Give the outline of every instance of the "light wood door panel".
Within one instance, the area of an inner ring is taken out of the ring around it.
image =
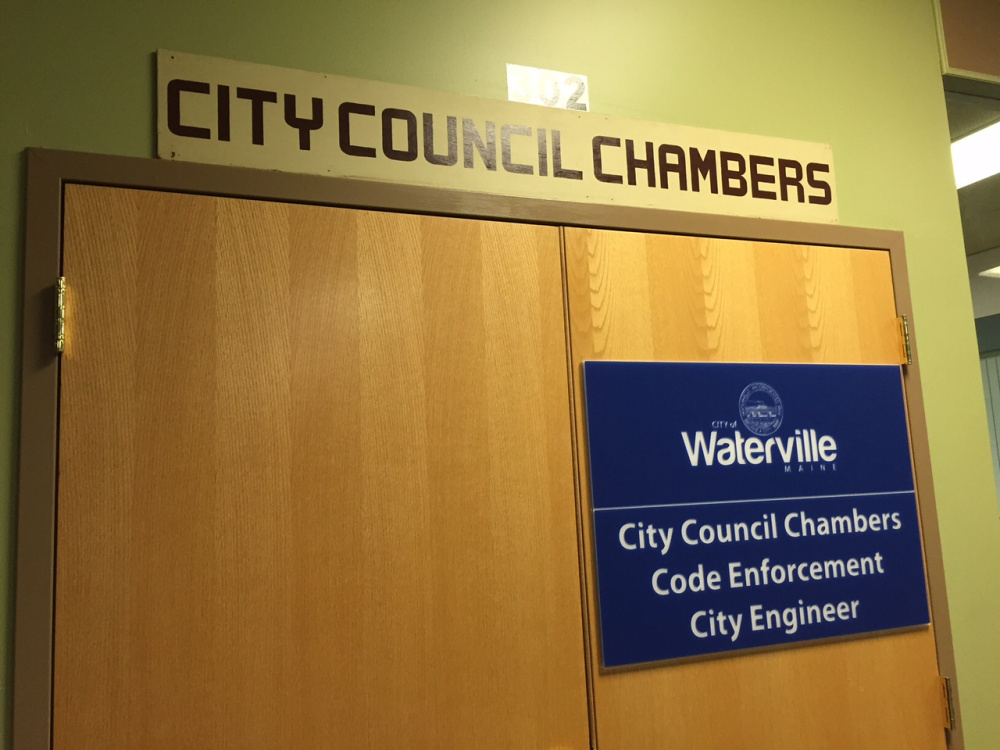
[[[69,287],[70,321],[61,382],[54,663],[54,748],[587,748],[589,741],[562,286],[558,229],[70,185],[66,194],[64,267]]]
[[[580,377],[583,360],[733,361],[898,364],[900,355],[888,253],[844,248],[810,247],[570,228],[565,230],[572,355],[578,432],[585,435]],[[945,747],[933,628],[923,628],[903,633],[614,672],[595,667],[594,693],[598,746],[603,750],[644,750],[648,748],[753,749],[908,750]],[[591,631],[590,646],[594,665],[600,665],[586,445],[580,445],[580,473],[583,501]]]

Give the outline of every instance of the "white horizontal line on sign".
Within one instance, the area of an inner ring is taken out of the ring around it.
[[[912,495],[914,490],[842,494],[836,495],[817,495],[748,499],[709,501],[682,503],[673,503],[595,508],[593,512],[662,508],[703,506],[773,502],[800,500],[842,499],[847,498],[875,497],[890,495]]]

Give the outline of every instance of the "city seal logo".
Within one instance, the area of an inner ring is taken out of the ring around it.
[[[763,382],[755,382],[750,384],[742,391],[739,401],[739,415],[746,428],[756,435],[761,436],[770,435],[777,431],[783,420],[783,408],[781,398],[775,389]]]

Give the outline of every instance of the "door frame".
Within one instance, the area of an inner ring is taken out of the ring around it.
[[[955,664],[918,357],[902,232],[896,231],[511,197],[424,187],[169,161],[28,148],[20,439],[13,680],[13,749],[51,748],[55,571],[59,361],[54,346],[55,281],[61,274],[64,185],[84,184],[458,217],[773,242],[879,250],[889,253],[897,312],[910,320],[912,363],[903,369],[928,582],[939,670],[955,686]],[[957,688],[953,688],[956,719],[948,746],[964,748],[958,712]],[[582,582],[583,616],[586,625],[587,591]],[[590,721],[593,717],[593,692],[589,687]],[[578,517],[587,502],[577,497]],[[586,574],[581,548],[581,571]]]

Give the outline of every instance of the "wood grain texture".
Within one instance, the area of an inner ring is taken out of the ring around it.
[[[899,352],[888,254],[883,252],[578,229],[565,230],[573,369],[579,381],[581,362],[589,359],[681,361],[750,361],[798,363],[899,363]],[[597,669],[594,686],[598,746],[603,750],[641,750],[668,747],[709,749],[758,748],[865,750],[944,748],[934,637],[931,627],[908,632],[616,672]],[[592,572],[594,565],[585,446],[581,445],[580,468],[587,567]],[[589,585],[590,648],[594,665],[600,664],[594,575]],[[582,387],[574,383],[578,429],[583,435]]]
[[[61,391],[53,733],[53,748],[586,748],[589,743],[558,230],[550,228],[101,188],[67,187],[65,261],[72,305]]]

